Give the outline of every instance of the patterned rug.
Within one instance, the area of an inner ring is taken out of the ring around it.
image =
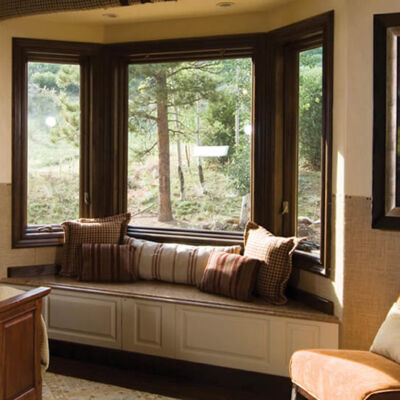
[[[110,385],[75,378],[46,372],[43,381],[43,400],[90,400],[94,399],[105,400],[178,400],[173,398],[149,393],[141,392]]]

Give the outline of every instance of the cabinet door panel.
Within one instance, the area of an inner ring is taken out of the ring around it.
[[[155,355],[171,357],[175,356],[175,306],[170,304],[163,303],[155,301],[150,301],[130,299],[124,299],[123,304],[123,349],[126,350]]]
[[[50,338],[100,346],[112,348],[121,348],[121,300],[117,297],[78,293],[58,290],[52,292],[48,300],[48,329]]]

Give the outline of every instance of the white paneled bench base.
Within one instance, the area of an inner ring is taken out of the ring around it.
[[[54,288],[42,307],[50,338],[60,340],[128,351],[275,375],[288,376],[288,366],[290,358],[294,351],[306,348],[338,348],[338,318],[311,309],[295,301],[290,301],[284,306],[269,305],[260,299],[247,303],[201,292],[195,287],[158,282],[141,281],[133,283],[85,283],[57,276],[39,276],[37,277],[3,279],[1,283],[27,289],[38,286],[48,286]]]

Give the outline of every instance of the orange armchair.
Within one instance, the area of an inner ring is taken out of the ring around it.
[[[384,357],[369,351],[343,350],[302,350],[293,354],[290,364],[290,375],[293,383],[292,400],[306,399],[311,400],[400,400],[400,365]]]

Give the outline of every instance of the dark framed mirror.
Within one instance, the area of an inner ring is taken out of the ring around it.
[[[381,229],[400,230],[400,13],[395,14],[383,14],[374,16],[374,90],[373,155],[373,212],[372,227]]]

